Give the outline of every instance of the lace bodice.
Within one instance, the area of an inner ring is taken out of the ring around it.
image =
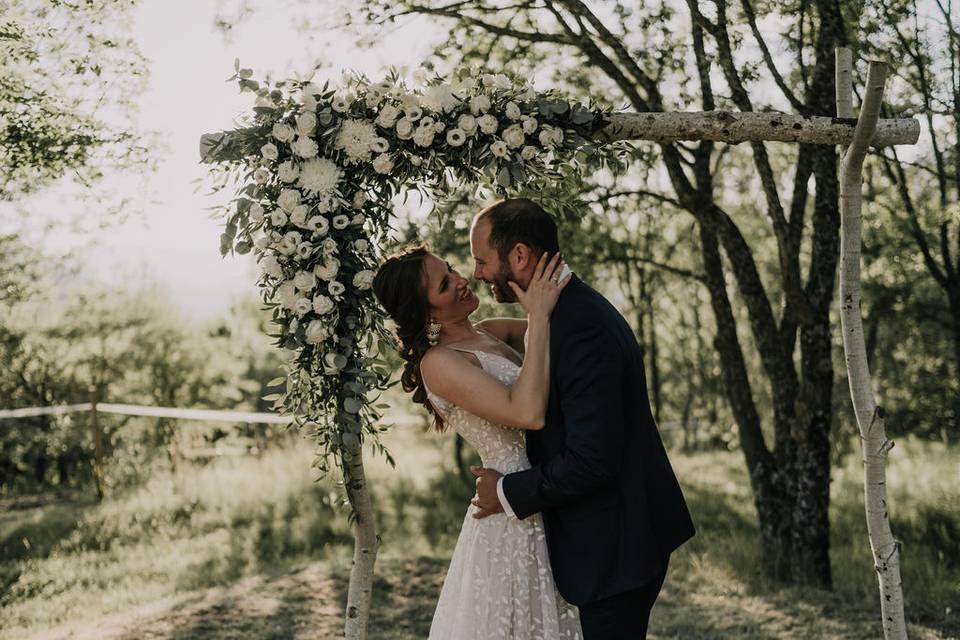
[[[431,392],[424,382],[428,397],[435,408],[441,413],[448,425],[466,440],[479,454],[484,467],[495,469],[505,474],[526,469],[530,467],[525,448],[525,432],[521,429],[497,424],[473,414]],[[476,356],[485,372],[495,377],[508,387],[512,387],[519,375],[520,366],[502,355],[479,350],[459,349],[455,350],[471,353]]]

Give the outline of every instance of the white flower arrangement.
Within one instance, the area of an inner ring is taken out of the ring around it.
[[[368,391],[386,389],[390,375],[381,358],[392,339],[371,291],[381,251],[376,243],[392,217],[392,204],[385,196],[413,186],[439,198],[448,181],[435,179],[450,172],[462,182],[483,181],[502,193],[540,179],[559,180],[556,164],[569,161],[589,143],[589,134],[604,124],[602,111],[569,103],[556,92],[536,93],[526,81],[503,74],[460,69],[448,83],[422,76],[426,84],[413,89],[395,73],[378,83],[350,76],[336,86],[294,80],[271,85],[238,75],[242,88],[258,92],[251,126],[228,133],[229,143],[220,146],[203,160],[228,165],[241,185],[221,241],[221,251],[254,252],[264,301],[273,311],[277,344],[293,355],[284,392],[270,396],[275,408],[299,415],[298,424],[327,425],[316,432],[323,454],[343,453],[342,434],[364,434],[376,440],[378,412]]]

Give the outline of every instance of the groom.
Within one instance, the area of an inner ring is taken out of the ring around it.
[[[567,601],[578,606],[585,640],[645,639],[650,612],[665,579],[670,553],[694,535],[694,527],[649,407],[642,353],[627,322],[605,298],[575,276],[561,294],[550,319],[550,391],[544,430],[527,432],[527,452],[533,468],[504,476],[492,469],[476,469],[478,518],[505,511],[509,517],[523,518],[542,512],[556,586]],[[524,198],[499,201],[475,216],[469,237],[475,264],[474,277],[490,284],[497,301],[516,302],[508,280],[526,290],[541,254],[559,251],[556,224],[538,204]]]

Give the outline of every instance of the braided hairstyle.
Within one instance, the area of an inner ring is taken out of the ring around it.
[[[429,253],[425,247],[417,246],[388,257],[376,273],[373,283],[374,294],[384,309],[396,324],[395,332],[400,344],[400,354],[405,362],[401,378],[401,385],[406,392],[413,392],[412,400],[416,403],[424,405],[435,420],[435,426],[438,431],[443,431],[445,427],[444,420],[429,401],[420,371],[420,362],[431,346],[427,340],[426,327],[429,317],[429,305],[427,297],[424,260]]]

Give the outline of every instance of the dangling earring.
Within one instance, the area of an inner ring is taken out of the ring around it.
[[[431,346],[437,346],[441,328],[441,324],[430,319],[426,327],[426,334],[428,342]]]

